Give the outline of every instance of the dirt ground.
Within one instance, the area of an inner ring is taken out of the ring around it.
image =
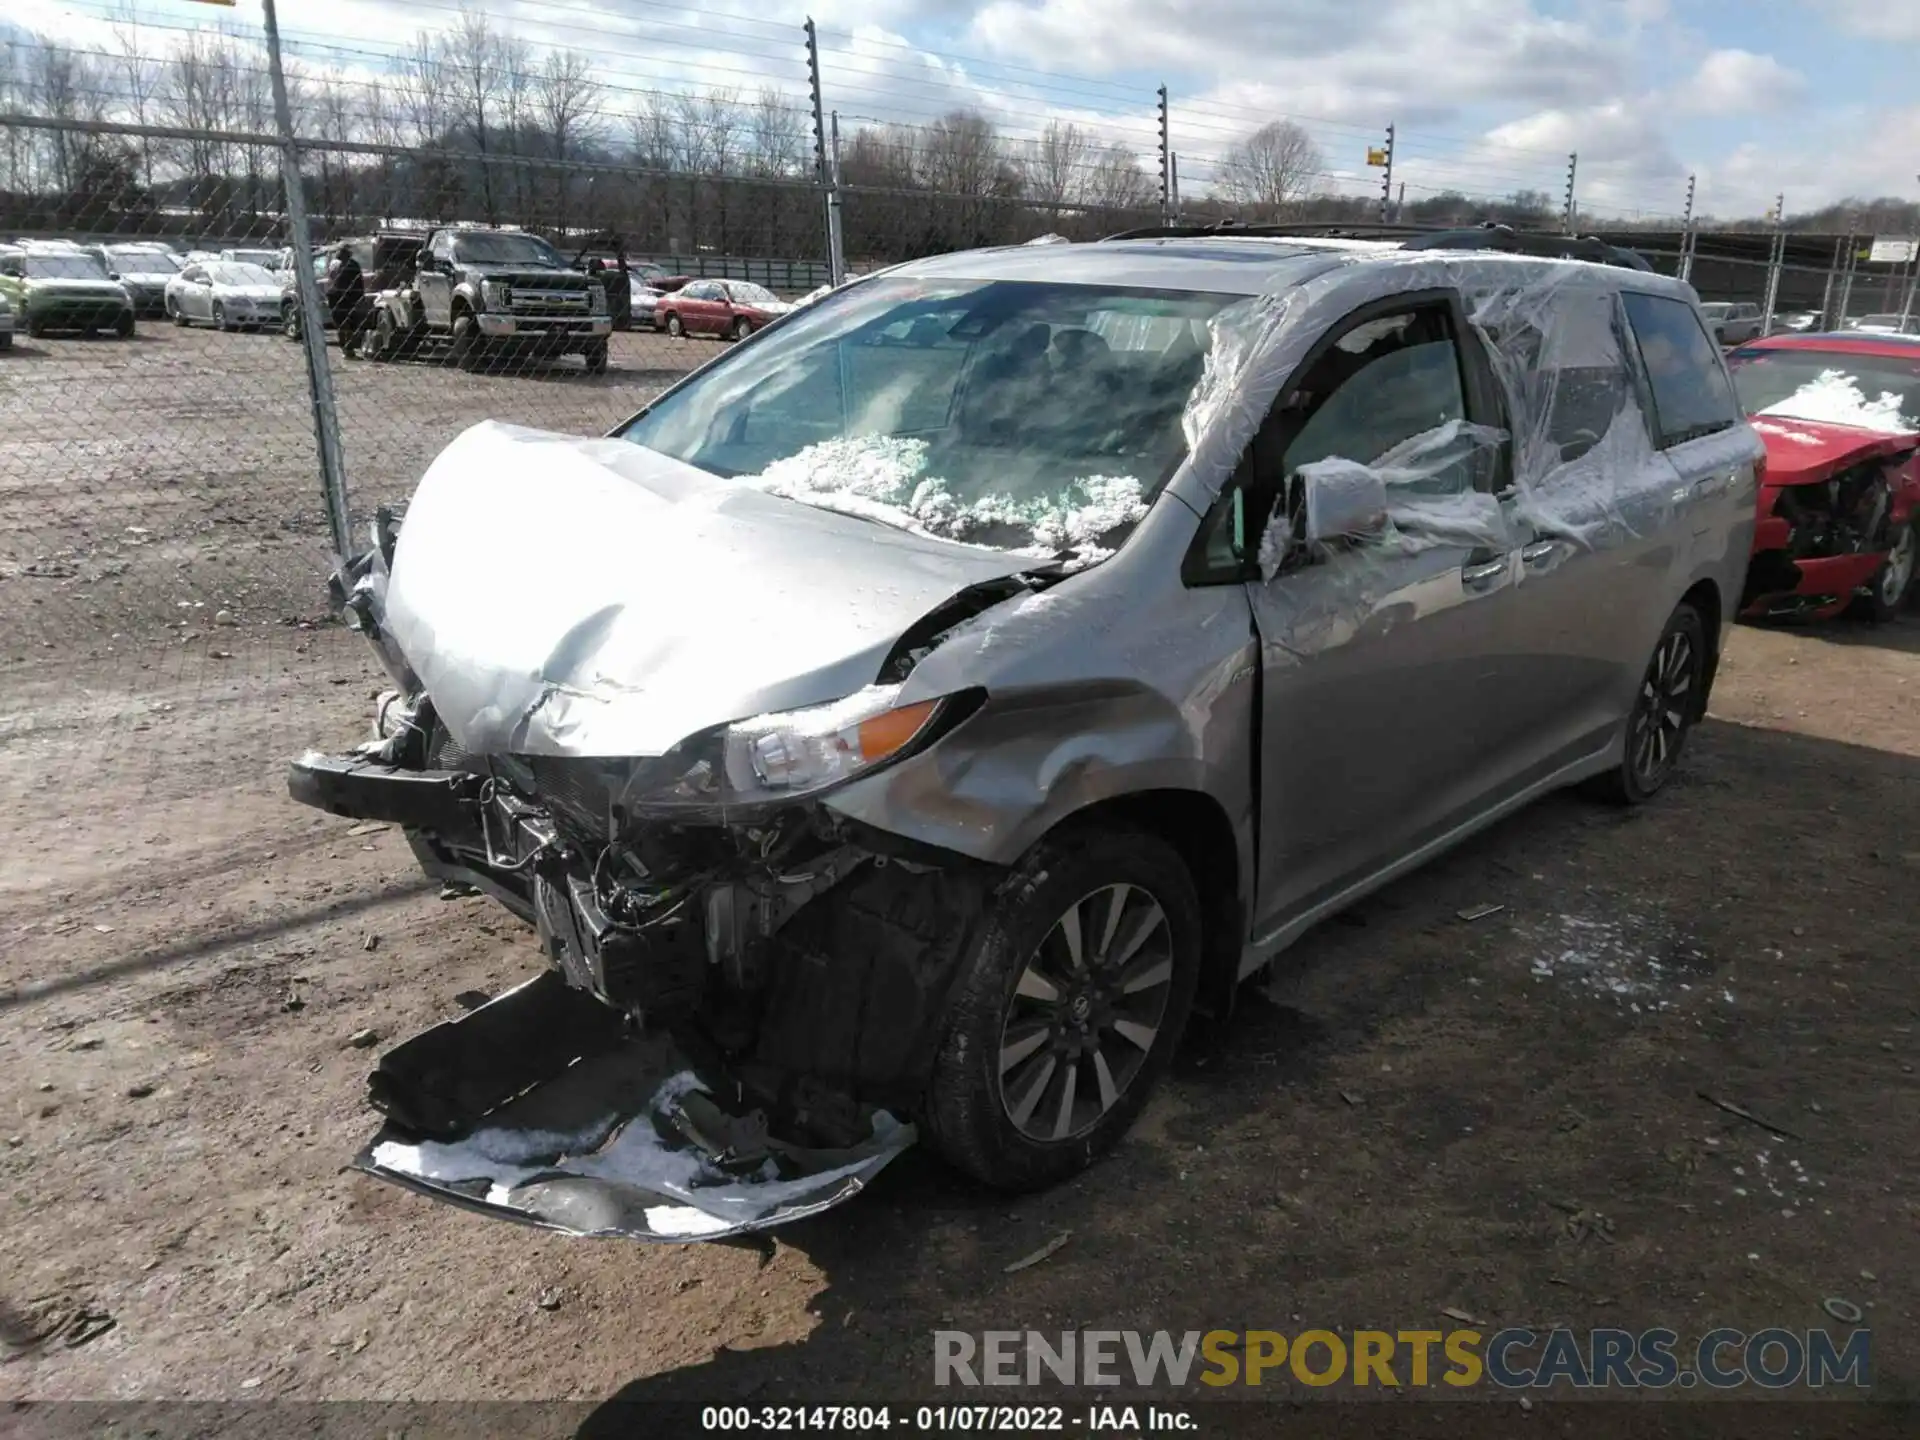
[[[1709,719],[1669,792],[1631,813],[1564,796],[1544,801],[1303,939],[1226,1022],[1192,1035],[1175,1074],[1118,1153],[1070,1185],[1014,1203],[981,1193],[912,1151],[851,1205],[755,1245],[666,1247],[567,1240],[454,1210],[343,1169],[375,1126],[361,1093],[373,1053],[346,1043],[365,1028],[388,1042],[455,1013],[461,991],[497,991],[540,966],[533,938],[500,910],[423,889],[397,831],[362,834],[285,799],[285,758],[358,738],[378,677],[352,635],[249,615],[216,665],[192,641],[17,661],[0,668],[0,824],[15,840],[0,881],[0,1296],[16,1315],[79,1318],[79,1327],[0,1366],[0,1399],[125,1398],[880,1398],[924,1391],[935,1328],[1443,1328],[1447,1310],[1499,1325],[1818,1327],[1829,1297],[1857,1303],[1872,1330],[1875,1396],[1920,1398],[1920,1089],[1914,954],[1920,931],[1920,622],[1735,632]],[[0,588],[12,640],[28,576]],[[1011,1275],[1004,1267],[1066,1233],[1051,1258]],[[1707,1102],[1702,1091],[1794,1135],[1786,1139]],[[495,383],[422,371],[394,384]]]

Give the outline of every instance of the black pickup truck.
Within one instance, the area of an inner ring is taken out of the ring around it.
[[[555,356],[580,354],[590,374],[606,370],[611,323],[604,282],[570,267],[549,242],[528,232],[453,224],[428,231],[411,276],[375,296],[375,330],[367,354],[376,359],[396,358],[438,345],[462,367],[480,368],[494,358],[509,355]]]

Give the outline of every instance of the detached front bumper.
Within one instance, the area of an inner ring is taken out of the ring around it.
[[[710,1240],[784,1224],[850,1200],[915,1138],[915,1130],[878,1105],[791,1081],[772,1088],[741,1083],[784,1044],[820,1033],[816,1015],[804,1008],[760,1038],[761,1056],[725,1054],[700,1025],[657,1024],[631,1000],[638,991],[701,982],[714,972],[699,923],[681,926],[675,956],[608,925],[591,879],[566,855],[541,811],[482,775],[460,771],[411,770],[360,757],[308,754],[289,769],[291,796],[328,813],[401,825],[430,872],[472,877],[536,925],[552,964],[544,973],[457,1019],[433,1027],[386,1052],[369,1078],[368,1101],[388,1122],[359,1154],[356,1168],[448,1203],[571,1234],[663,1241]],[[809,1097],[798,1108],[768,1103],[775,1092]],[[858,1012],[844,994],[830,997],[842,1016]],[[611,990],[629,1003],[605,1004]]]

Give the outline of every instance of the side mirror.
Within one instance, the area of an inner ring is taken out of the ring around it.
[[[1289,495],[1297,497],[1298,538],[1311,546],[1338,539],[1357,539],[1379,534],[1386,528],[1388,503],[1385,483],[1378,473],[1356,463],[1332,458],[1295,473],[1289,480]]]

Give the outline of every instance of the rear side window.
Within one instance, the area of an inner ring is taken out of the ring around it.
[[[1740,419],[1740,410],[1713,343],[1689,305],[1679,300],[1628,291],[1622,299],[1651,387],[1658,444],[1664,448],[1732,427]]]

